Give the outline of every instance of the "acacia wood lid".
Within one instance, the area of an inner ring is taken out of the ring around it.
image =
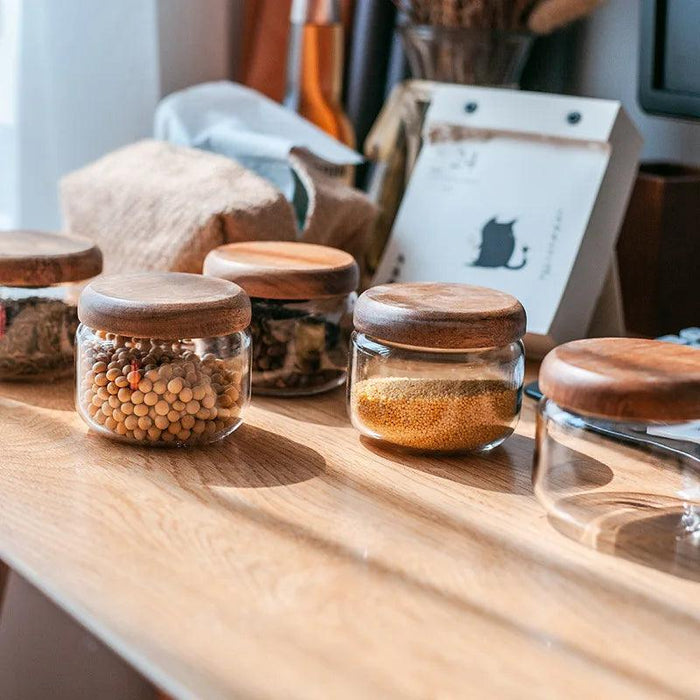
[[[80,296],[78,314],[80,321],[91,328],[132,337],[171,339],[216,337],[242,330],[249,325],[251,316],[250,302],[245,292],[235,283],[200,275],[183,273],[138,273],[97,278],[87,285]]]
[[[359,284],[359,268],[353,256],[338,249],[320,245],[297,242],[257,241],[225,245],[215,249],[208,254],[204,263],[204,274],[232,281],[241,286],[250,297],[294,300],[323,298],[352,293]]]
[[[102,271],[102,253],[91,240],[49,232],[13,230],[0,232],[0,285],[22,287],[42,287],[63,283],[83,281],[96,276]]]
[[[370,289],[360,295],[354,311],[354,323],[356,330],[381,340],[418,347],[453,349],[483,348],[507,345],[522,338],[525,332],[526,316],[524,308],[514,296],[492,289],[464,284],[436,283],[384,284]]]
[[[620,338],[603,338],[574,341],[555,348],[545,358],[540,369],[539,382],[543,394],[565,409],[592,416],[634,421],[682,421],[700,419],[700,349],[652,340]]]

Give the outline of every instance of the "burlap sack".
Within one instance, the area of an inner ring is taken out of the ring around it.
[[[302,231],[298,233],[294,209],[271,183],[223,156],[157,141],[147,140],[122,148],[63,178],[60,184],[61,202],[66,230],[93,240],[103,249],[105,273],[154,270],[201,272],[204,257],[213,248],[225,243],[249,240],[302,240],[343,248],[360,259],[375,217],[375,208],[362,193],[339,183],[323,172],[311,154],[298,150],[291,158],[292,167],[303,184],[308,204]]]

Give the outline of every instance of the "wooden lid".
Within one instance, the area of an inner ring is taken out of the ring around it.
[[[418,347],[461,349],[503,346],[520,339],[525,334],[526,320],[525,310],[517,299],[510,295],[496,290],[463,284],[435,283],[384,284],[370,289],[359,298],[354,311],[354,323],[356,330],[381,340]]]
[[[540,370],[539,383],[543,394],[565,409],[592,416],[633,421],[682,421],[700,419],[700,349],[652,340],[617,338],[604,338],[574,341],[555,348],[545,357]]]
[[[185,273],[138,273],[97,278],[85,287],[79,300],[78,315],[81,322],[94,329],[134,337],[170,339],[217,337],[245,329],[250,324],[251,310],[249,298],[240,287],[228,281]]]
[[[102,267],[102,254],[98,247],[91,241],[81,238],[46,232],[13,230],[0,232],[0,285],[23,287],[43,287],[61,283],[82,281],[100,274]]]
[[[353,257],[344,251],[325,246],[296,242],[257,241],[224,245],[210,252],[204,261],[204,274],[232,281],[240,285],[250,297],[274,299],[312,299],[348,294],[356,290],[359,282],[359,269]]]

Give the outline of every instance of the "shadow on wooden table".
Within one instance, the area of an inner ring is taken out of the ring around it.
[[[257,406],[275,414],[309,423],[332,427],[343,427],[351,425],[345,406],[345,390],[343,386],[332,391],[314,396],[312,405],[304,404],[303,411],[300,415],[300,404],[306,397],[277,397],[253,396],[253,406]]]
[[[203,463],[207,458],[213,468],[208,468],[200,471],[205,486],[229,486],[235,488],[257,488],[296,484],[313,478],[324,472],[326,465],[325,459],[316,451],[280,435],[254,426],[243,424],[232,436],[218,444],[202,448],[197,451],[198,462]]]
[[[515,433],[501,446],[486,454],[477,454],[451,455],[439,457],[417,452],[401,451],[364,436],[360,437],[362,444],[373,453],[407,467],[441,479],[449,480],[463,485],[482,490],[520,495],[532,495],[531,468],[534,440]]]
[[[254,426],[242,425],[232,436],[211,445],[188,448],[149,448],[117,442],[95,433],[88,433],[84,444],[90,457],[98,464],[104,457],[105,451],[109,451],[111,460],[120,464],[127,470],[155,475],[160,479],[175,479],[181,488],[195,494],[210,487],[228,487],[236,489],[264,488],[295,484],[314,478],[324,471],[326,464],[325,459],[315,451],[287,438]]]
[[[700,517],[677,499],[668,499],[667,503],[654,504],[654,499],[647,494],[614,492],[614,494],[587,494],[567,498],[556,504],[561,515],[551,511],[547,520],[561,533],[598,551],[628,560],[683,579],[700,582],[700,531],[694,531],[687,526],[690,519]]]

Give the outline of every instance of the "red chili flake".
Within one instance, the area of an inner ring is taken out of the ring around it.
[[[137,360],[133,359],[131,363],[131,369],[132,373],[136,373],[137,377],[136,381],[130,382],[130,388],[134,391],[138,390],[138,385],[140,380],[139,369],[139,364]]]

